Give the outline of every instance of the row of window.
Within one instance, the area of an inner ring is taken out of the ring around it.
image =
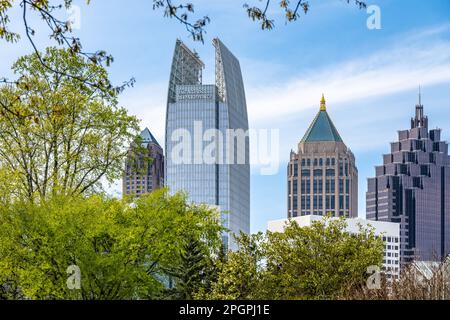
[[[328,179],[324,181],[321,179],[313,179],[313,194],[323,194],[323,187],[325,184],[325,190],[326,194],[335,193],[335,179]],[[350,179],[345,180],[341,179],[339,181],[339,194],[351,194],[350,183]],[[303,179],[300,181],[301,191],[301,195],[310,194],[311,192],[311,179]],[[298,193],[298,185],[297,180],[294,180],[291,188],[291,183],[289,183],[289,194],[292,195],[292,194],[297,195]]]
[[[301,197],[301,210],[310,210],[312,209],[317,210],[321,210],[325,209],[330,210],[336,210],[336,195],[331,195],[325,196],[325,198],[321,195],[313,195],[311,204],[311,197],[308,195]],[[347,194],[347,196],[339,196],[339,210],[350,210],[350,198]],[[289,210],[298,210],[298,197],[294,195],[292,203],[292,208],[291,203],[289,200]]]
[[[335,166],[336,162],[336,159],[334,158],[325,158],[327,159],[321,158],[316,158],[312,159],[302,159],[302,167],[311,166],[311,165],[316,166],[323,166],[324,164],[327,166]]]

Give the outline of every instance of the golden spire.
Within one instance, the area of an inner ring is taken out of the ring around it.
[[[320,107],[320,111],[326,111],[326,101],[323,93],[322,96]]]

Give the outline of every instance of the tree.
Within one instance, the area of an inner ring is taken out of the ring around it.
[[[287,226],[284,233],[270,233],[251,236],[241,235],[238,241],[240,246],[238,251],[230,254],[211,291],[207,297],[214,299],[282,299],[286,300],[299,299],[335,299],[350,286],[359,285],[366,282],[367,274],[367,267],[372,265],[381,266],[383,251],[383,241],[376,237],[371,229],[361,229],[359,234],[350,234],[345,231],[346,225],[344,220],[328,220],[324,222],[316,222],[310,227],[301,228],[294,222]]]
[[[212,251],[220,249],[222,227],[219,222],[220,213],[208,207],[188,204],[186,197],[181,194],[170,196],[166,190],[158,190],[133,201],[112,199],[100,195],[88,197],[57,197],[39,204],[32,204],[28,202],[15,203],[8,207],[0,207],[0,283],[4,284],[3,298],[15,298],[22,296],[28,299],[84,299],[88,300],[113,299],[152,299],[160,296],[166,285],[165,270],[171,269],[173,265],[179,265],[179,253],[193,241],[200,243]],[[81,271],[81,290],[70,290],[67,285],[68,276],[67,267],[76,265]]]
[[[375,290],[371,290],[363,286],[355,286],[351,287],[342,295],[341,299],[350,300],[450,300],[450,256],[443,261],[439,262],[414,262],[403,268],[399,279],[394,280],[390,279],[382,278],[381,284],[381,288]]]
[[[174,287],[167,290],[164,295],[168,298],[179,300],[192,300],[197,292],[199,292],[205,284],[203,279],[208,271],[209,248],[205,248],[203,244],[197,239],[190,239],[185,245],[180,253],[179,264],[171,266],[165,272],[174,282]]]
[[[263,245],[264,241],[264,237],[262,233],[252,235],[241,234],[236,240],[239,246],[239,250],[234,252],[229,252],[226,260],[218,261],[217,271],[218,270],[217,280],[213,283],[209,292],[204,292],[200,297],[204,299],[235,300],[243,300],[262,299],[263,297],[260,290],[263,288],[263,277],[264,269],[263,262],[265,257]]]
[[[62,71],[54,73],[42,65],[36,54],[22,57],[11,67],[18,78],[17,84],[0,86],[0,136],[0,183],[2,171],[12,178],[17,178],[15,192],[32,200],[58,194],[81,194],[98,189],[102,180],[113,181],[122,176],[123,164],[127,151],[125,147],[134,140],[138,132],[138,120],[124,109],[118,106],[117,94],[114,90],[104,91],[80,82],[70,77],[62,75],[65,71],[99,83],[106,82],[109,76],[103,67],[91,64],[87,60],[64,49],[48,48],[43,58],[52,69]]]

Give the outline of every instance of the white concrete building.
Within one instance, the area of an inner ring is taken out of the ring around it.
[[[347,225],[347,232],[355,234],[359,232],[360,226],[364,228],[369,226],[373,227],[376,236],[382,237],[385,245],[384,249],[383,266],[383,271],[385,271],[388,276],[398,278],[400,271],[400,229],[398,223],[375,221],[371,221],[359,218],[346,219]],[[320,221],[325,218],[322,216],[307,215],[309,216],[303,216],[290,219],[291,220],[285,219],[268,222],[268,230],[272,232],[284,232],[285,227],[292,221],[296,221],[300,227],[307,227],[312,225],[316,221]],[[339,218],[330,218],[334,220]]]

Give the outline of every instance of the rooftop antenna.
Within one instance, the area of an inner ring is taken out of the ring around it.
[[[421,96],[421,85],[419,85],[419,106],[422,106],[422,102],[420,101],[422,101]]]

